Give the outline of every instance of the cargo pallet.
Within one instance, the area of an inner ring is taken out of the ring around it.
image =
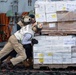
[[[46,69],[76,69],[76,64],[34,64],[33,67],[35,69],[43,68]]]
[[[70,35],[76,35],[76,31],[70,31],[66,30],[68,31],[63,30],[65,31],[59,30],[60,31],[52,30],[42,30],[41,34],[44,35],[49,35],[54,36],[59,35],[63,36]]]

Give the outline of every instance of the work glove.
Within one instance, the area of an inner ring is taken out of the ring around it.
[[[38,40],[37,40],[33,38],[32,40],[32,44],[38,44]]]

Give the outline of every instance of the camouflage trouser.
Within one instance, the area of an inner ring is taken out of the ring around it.
[[[14,58],[10,59],[10,61],[11,61],[13,65],[15,65],[20,62],[21,62],[26,59],[26,54],[25,49],[24,49],[22,44],[18,42],[18,41],[14,35],[12,35],[9,39],[5,46],[3,48],[0,52],[0,59],[11,52],[13,49],[18,53],[18,56]]]

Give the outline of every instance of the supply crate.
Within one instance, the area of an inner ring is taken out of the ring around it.
[[[46,35],[43,35],[39,36],[35,36],[35,40],[36,38],[38,40],[38,44],[35,44],[33,47],[33,67],[36,68],[44,67],[55,68],[66,68],[70,66],[74,66],[75,68],[76,64],[76,60],[75,62],[76,58],[76,37],[72,35],[60,36],[62,35],[58,36],[59,35],[55,36]]]

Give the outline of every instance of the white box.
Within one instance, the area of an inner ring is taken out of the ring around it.
[[[72,58],[72,65],[73,63],[76,64],[76,58]]]
[[[50,48],[51,51],[54,52],[71,52],[71,46],[62,45],[64,46],[60,45],[51,45]]]
[[[49,23],[49,28],[55,28],[56,27],[56,23]]]
[[[50,14],[46,14],[46,22],[56,22],[57,20],[57,14],[55,13],[48,13]]]
[[[62,53],[60,52],[61,53],[55,52],[54,51],[52,58],[55,59],[62,59]]]
[[[35,58],[44,58],[44,53],[34,53],[33,56]]]
[[[63,64],[62,59],[53,59],[53,64],[62,64],[62,62]]]
[[[65,38],[67,39],[63,39],[63,41],[64,45],[68,45],[75,46],[76,44],[76,38]]]
[[[70,58],[63,58],[63,64],[71,64],[72,63],[72,59]]]
[[[52,64],[52,59],[50,58],[44,58],[44,60],[43,64]]]
[[[52,60],[53,54],[52,52],[46,52],[48,51],[44,52],[44,58],[48,58],[47,59],[51,58]]]
[[[67,10],[70,11],[76,11],[76,1],[69,1],[65,3],[67,4]]]
[[[56,4],[56,8],[57,10],[55,11],[67,11],[67,5],[65,1],[57,1]]]
[[[45,7],[46,7],[46,11],[45,12],[47,13],[56,12],[56,6],[55,2],[46,2]]]
[[[43,64],[44,60],[43,58],[35,58],[34,60],[34,64]]]
[[[76,52],[73,52],[71,55],[72,58],[76,58]]]
[[[41,13],[45,13],[45,2],[41,1],[42,2],[36,1],[35,4],[35,13],[37,14]]]
[[[63,59],[67,58],[71,58],[71,52],[63,52],[62,54],[62,58],[65,58]]]
[[[42,14],[35,14],[36,22],[46,22],[46,18],[44,13]]]

